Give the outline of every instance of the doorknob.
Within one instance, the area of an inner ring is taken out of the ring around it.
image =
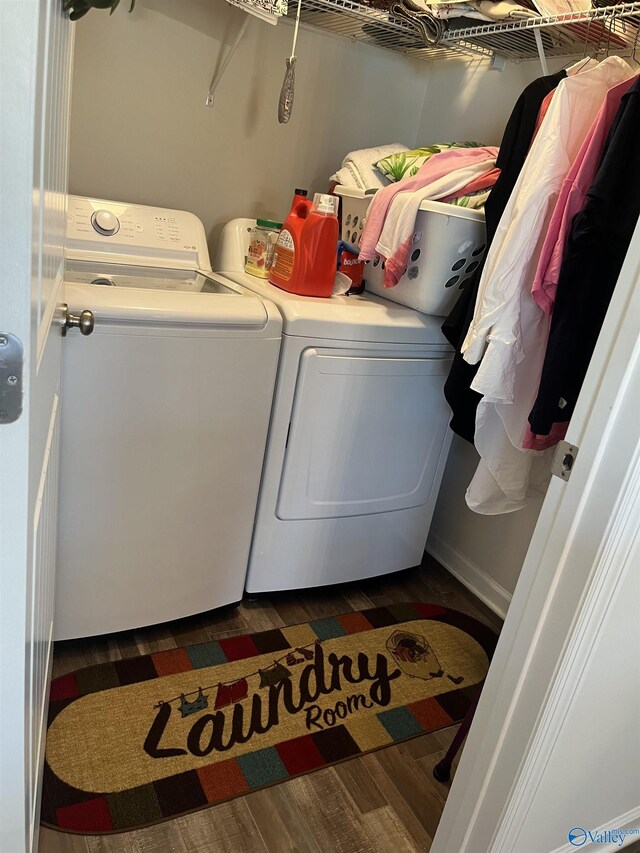
[[[83,336],[91,335],[94,329],[95,320],[93,312],[89,310],[83,310],[79,315],[75,315],[70,312],[67,305],[65,303],[62,307],[62,335],[66,336],[68,330],[72,328],[78,328]]]

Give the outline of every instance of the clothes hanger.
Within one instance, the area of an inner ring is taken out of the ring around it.
[[[583,45],[582,58],[576,62],[568,63],[563,69],[571,76],[575,76],[588,68],[589,63],[593,62],[597,63],[598,61],[595,56],[588,52],[590,32],[591,32],[592,18],[588,18],[587,25]],[[597,45],[594,53],[596,53],[598,49],[598,45]]]
[[[611,28],[614,22],[612,18],[607,28],[608,30],[607,40],[605,50],[605,57],[608,58],[610,53],[610,48],[612,32]]]
[[[604,25],[601,21],[598,35],[598,39],[594,53],[594,58],[597,59],[601,49],[602,40],[603,38]]]
[[[634,40],[632,52],[632,58],[633,62],[637,64],[639,60],[636,55],[638,44],[638,40],[640,33],[640,25],[636,30],[635,38]]]
[[[588,64],[591,59],[591,55],[587,55],[587,46],[589,42],[589,38],[592,20],[593,19],[589,18],[584,39],[582,55],[582,58],[576,62],[573,59],[560,69],[569,72],[574,75],[580,72]]]

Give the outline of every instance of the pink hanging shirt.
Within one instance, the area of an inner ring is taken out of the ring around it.
[[[622,98],[637,80],[637,75],[607,90],[604,101],[563,183],[549,226],[540,256],[532,287],[533,298],[548,315],[552,314],[562,260],[572,221],[574,217],[584,206],[589,188],[593,182],[603,151],[606,138]]]

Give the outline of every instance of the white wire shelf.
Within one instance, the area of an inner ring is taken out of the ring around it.
[[[308,25],[327,30],[355,41],[362,42],[426,60],[454,57],[466,56],[470,53],[491,56],[491,51],[471,44],[460,47],[455,43],[430,47],[426,45],[418,33],[411,26],[387,13],[351,0],[302,0],[301,13],[301,21]],[[289,16],[294,18],[298,4],[289,0]]]
[[[465,25],[469,19],[459,18],[451,22],[440,43],[436,45],[426,45],[417,31],[409,24],[385,12],[351,0],[302,0],[301,19],[306,24],[327,30],[339,35],[427,61],[454,58],[476,59],[498,56],[515,62],[538,58],[537,33],[547,56],[599,55],[606,53],[625,55],[635,54],[640,60],[640,1],[604,5],[598,0],[598,5],[587,12],[513,20],[508,22]],[[297,4],[291,2],[289,15],[294,16]]]
[[[588,12],[524,19],[507,23],[452,27],[445,34],[442,44],[454,43],[461,47],[486,48],[495,54],[516,61],[534,58],[538,55],[535,32],[539,31],[546,56],[570,56],[578,54],[598,55],[604,53],[629,54],[634,51],[640,27],[640,2],[630,2],[594,8]]]

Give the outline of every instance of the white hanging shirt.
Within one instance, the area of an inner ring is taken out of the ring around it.
[[[477,409],[475,443],[482,460],[465,496],[470,508],[485,515],[519,510],[526,503],[533,453],[546,464],[550,454],[522,450],[522,444],[529,414],[535,401],[548,337],[549,319],[531,297],[531,287],[539,255],[562,183],[603,101],[608,89],[634,75],[629,65],[618,57],[609,57],[596,66],[561,81],[556,91],[502,216],[484,266],[473,319],[462,347],[463,358],[471,365],[483,359],[471,387],[484,396]]]

